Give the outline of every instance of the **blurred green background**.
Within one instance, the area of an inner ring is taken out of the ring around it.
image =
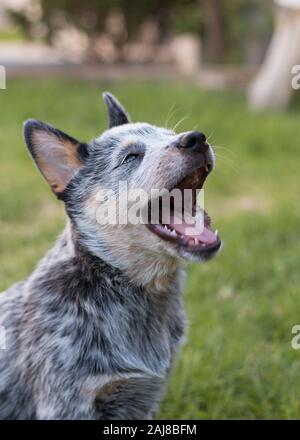
[[[182,118],[187,117],[176,130],[181,131],[197,128],[208,135],[217,155],[217,168],[206,184],[205,203],[224,242],[223,252],[210,264],[190,266],[185,294],[185,300],[189,321],[187,341],[179,357],[159,414],[161,418],[183,419],[188,418],[299,418],[300,352],[291,349],[291,327],[300,323],[300,262],[299,149],[299,130],[300,102],[294,100],[289,110],[284,113],[264,112],[258,114],[250,113],[243,93],[231,91],[205,91],[183,82],[178,83],[147,81],[114,83],[52,79],[37,80],[23,79],[10,80],[6,91],[0,91],[1,107],[0,132],[0,291],[28,275],[45,252],[55,240],[65,221],[63,205],[55,199],[28,156],[22,136],[22,123],[27,118],[32,117],[47,121],[80,139],[87,140],[99,134],[107,125],[104,105],[101,101],[101,91],[108,89],[119,97],[131,114],[133,119],[164,125],[171,108],[177,110],[169,122],[172,127]]]

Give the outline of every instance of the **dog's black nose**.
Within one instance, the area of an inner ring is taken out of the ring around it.
[[[203,153],[204,153],[208,150],[209,146],[207,142],[206,141],[206,137],[203,133],[196,131],[192,131],[183,135],[180,140],[178,146],[179,148],[183,148],[188,149],[192,151]]]

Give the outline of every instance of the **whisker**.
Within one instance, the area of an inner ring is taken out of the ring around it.
[[[225,150],[229,152],[234,156],[236,157],[237,156],[236,152],[235,152],[231,149],[221,146],[216,145],[212,145],[212,148],[215,149],[220,149]]]
[[[228,165],[235,174],[240,176],[241,173],[239,172],[241,171],[232,166],[232,164],[226,163],[226,165]],[[222,173],[224,173],[225,175],[224,168],[223,169],[219,167],[218,166],[218,162],[215,167],[217,170],[218,168],[218,174],[222,169]]]
[[[234,161],[224,156],[217,154],[215,154],[215,155],[217,159],[216,165],[217,164],[219,160],[224,162],[225,164],[229,166],[238,174],[240,174],[240,172],[239,168],[235,165]]]
[[[178,121],[172,129],[173,131],[177,131],[176,130],[181,123],[187,119],[188,119],[189,115],[188,115],[184,117]]]
[[[208,143],[209,141],[214,134],[213,130],[209,135],[206,140],[207,140]]]
[[[215,153],[215,156],[218,157],[219,157],[228,161],[232,163],[236,162],[234,160],[234,159],[228,157],[220,154],[221,153]]]
[[[176,102],[174,102],[171,106],[167,114],[166,119],[164,126],[167,127],[168,127],[168,125],[170,121],[174,115],[174,113],[175,115],[177,111],[176,108]]]

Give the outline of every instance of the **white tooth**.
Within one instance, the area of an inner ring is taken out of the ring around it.
[[[194,241],[197,246],[199,243],[198,239],[196,238],[194,238]]]
[[[177,235],[175,230],[172,230],[171,233],[172,236],[176,237],[176,235]]]

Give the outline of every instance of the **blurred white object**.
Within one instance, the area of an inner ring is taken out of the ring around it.
[[[35,22],[41,19],[42,15],[42,7],[40,1],[41,0],[4,0],[5,9],[24,14],[29,21],[34,22]]]
[[[0,42],[0,65],[8,66],[24,66],[28,65],[32,66],[47,65],[58,65],[62,63],[63,59],[55,48],[49,47],[39,43],[32,43],[30,42],[22,43],[10,41]]]
[[[181,74],[189,75],[196,75],[199,73],[201,66],[201,46],[200,39],[193,35],[187,34],[183,34],[178,36],[174,37],[170,45],[171,51],[175,62]]]
[[[59,52],[62,57],[66,60],[74,62],[79,62],[83,60],[89,45],[89,40],[86,34],[73,26],[69,25],[64,28],[57,31],[53,40],[53,45],[55,49]]]
[[[31,2],[31,0],[2,0],[2,3],[7,7],[13,10],[20,11],[21,11],[28,6]]]
[[[300,8],[300,0],[275,0],[275,4],[276,3],[280,6],[290,8]]]
[[[275,31],[265,60],[259,72],[249,90],[249,98],[250,104],[253,109],[262,109],[266,108],[279,109],[285,108],[288,104],[293,93],[292,80],[292,70],[294,66],[300,64],[300,0],[275,0],[275,3],[281,6],[277,8],[277,15]]]

